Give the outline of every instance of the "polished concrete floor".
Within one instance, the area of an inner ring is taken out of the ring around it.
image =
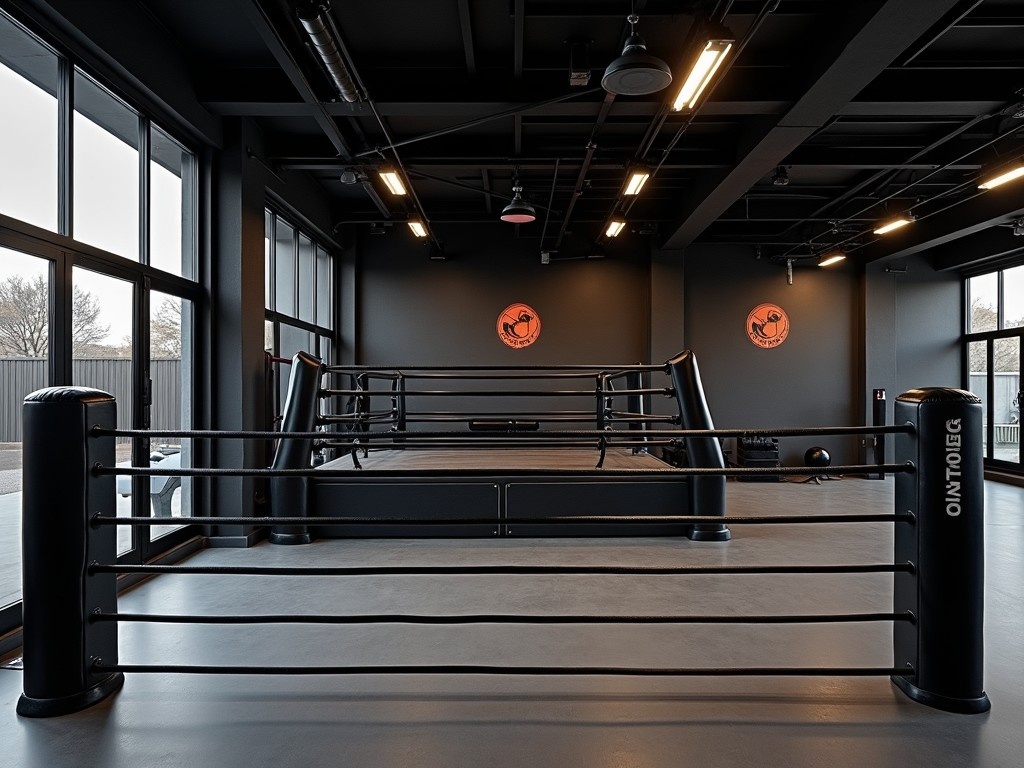
[[[255,677],[130,674],[122,691],[89,711],[35,721],[14,714],[22,677],[17,669],[0,670],[0,765],[25,767],[282,766],[453,767],[457,766],[730,767],[736,766],[992,768],[1024,765],[1024,489],[986,483],[986,688],[993,710],[981,715],[952,715],[911,702],[883,678],[697,678],[403,675]],[[766,626],[592,626],[487,625],[446,628],[398,625],[229,627],[125,624],[121,628],[121,661],[128,663],[318,664],[473,663],[645,666],[759,665],[889,666],[893,663],[889,624]],[[884,611],[891,609],[891,576],[536,576],[287,578],[161,576],[122,596],[119,610],[169,613],[328,612],[655,614]],[[843,523],[811,526],[734,526],[733,542],[696,543],[683,539],[332,540],[296,547],[261,545],[248,550],[204,550],[191,563],[354,564],[512,563],[607,564],[883,562],[892,558],[892,525]],[[815,484],[728,483],[729,515],[891,510],[892,482],[851,479]]]

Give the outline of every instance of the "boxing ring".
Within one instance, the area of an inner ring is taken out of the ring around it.
[[[269,540],[279,544],[307,543],[316,536],[419,536],[686,535],[694,541],[725,541],[731,534],[723,524],[681,525],[681,515],[723,516],[725,503],[725,463],[718,437],[697,432],[714,429],[694,355],[686,350],[662,365],[494,367],[399,367],[327,366],[303,352],[294,356],[282,424],[285,434],[326,430],[311,438],[281,439],[272,468],[309,470],[313,453],[328,450],[339,455],[298,478],[275,476],[269,481],[273,516],[309,518],[309,526],[274,525]],[[717,470],[717,475],[679,475],[663,456],[685,456],[688,466]],[[660,398],[676,407],[669,416],[646,413],[646,398]],[[640,498],[645,518],[665,517],[665,521],[628,524]],[[580,521],[538,526],[529,521],[555,517]],[[352,518],[348,524],[317,525],[323,518]],[[322,385],[331,379],[351,382],[343,389]],[[372,511],[372,524],[359,522]]]
[[[886,677],[910,699],[948,712],[979,713],[991,708],[983,684],[983,535],[982,408],[980,400],[966,391],[942,388],[911,390],[896,398],[893,426],[772,430],[772,435],[896,435],[896,459],[893,464],[833,467],[835,472],[880,471],[896,475],[893,510],[852,514],[775,514],[740,518],[688,508],[672,514],[552,514],[517,519],[514,526],[675,526],[680,533],[706,526],[717,538],[724,527],[762,526],[892,524],[894,545],[892,562],[796,564],[767,563],[639,565],[500,564],[313,566],[273,566],[256,563],[226,566],[117,564],[115,527],[165,525],[165,518],[115,516],[115,478],[121,476],[223,477],[264,476],[290,482],[362,483],[388,470],[323,468],[315,470],[280,465],[292,450],[308,455],[308,448],[325,437],[322,431],[241,432],[117,430],[115,398],[98,390],[66,386],[37,391],[25,399],[23,527],[24,662],[23,691],[16,710],[25,717],[51,717],[85,709],[118,691],[127,675],[147,673],[246,675],[430,675],[807,676]],[[678,666],[679,659],[700,661],[699,649],[682,648],[661,666],[624,666],[461,664],[290,665],[119,663],[118,626],[130,621],[155,624],[464,625],[487,624],[775,625],[891,623],[893,660],[891,666],[747,666]],[[769,579],[780,574],[813,578],[826,574],[892,574],[892,611],[856,612],[837,609],[805,614],[723,612],[699,615],[668,611],[650,615],[554,614],[311,614],[279,613],[204,615],[119,613],[116,580],[119,574],[165,575],[308,576],[336,579],[395,576],[443,577],[587,575],[619,579],[656,576],[731,575]],[[114,438],[144,436],[223,440],[281,440],[272,468],[115,467]],[[266,525],[285,537],[306,537],[313,518],[307,514],[284,514],[263,517],[180,517],[176,523]],[[316,526],[465,526],[465,519],[321,514],[316,514]],[[765,469],[688,466],[654,470],[601,468],[615,479],[618,473],[651,472],[669,482],[757,474]],[[373,452],[365,448],[379,439],[371,427],[338,437],[343,461],[367,461]],[[574,469],[501,468],[510,481],[573,477]],[[759,431],[675,429],[676,438],[696,441]],[[457,469],[459,478],[495,477],[494,467]],[[660,439],[659,430],[627,430],[627,440]],[[55,456],[68,468],[59,484],[51,481]],[[775,474],[809,474],[810,467],[769,468]],[[402,470],[402,476],[418,483],[430,470]],[[412,439],[410,433],[395,431],[389,439]],[[598,435],[598,458],[609,450]],[[588,432],[565,440],[594,440]]]

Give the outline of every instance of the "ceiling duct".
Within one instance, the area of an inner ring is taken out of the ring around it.
[[[360,101],[360,95],[351,73],[340,51],[326,16],[329,12],[329,5],[312,2],[302,2],[297,5],[295,11],[298,19],[307,33],[337,92],[344,101],[351,103]]]

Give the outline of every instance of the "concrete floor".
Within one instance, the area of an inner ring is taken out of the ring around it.
[[[255,677],[130,674],[122,691],[89,711],[42,721],[15,715],[22,675],[16,670],[0,670],[0,765],[26,768],[176,766],[366,766],[370,768],[481,766],[700,766],[706,768],[742,766],[990,768],[1020,766],[1024,749],[1024,610],[1024,490],[987,482],[986,687],[993,709],[984,715],[952,715],[911,702],[883,678],[692,678],[402,675]],[[434,627],[391,625],[341,627],[121,625],[121,660],[126,663],[326,664],[471,663],[669,666],[732,665],[891,666],[892,653],[889,624],[786,626],[510,626]],[[119,610],[172,613],[315,612],[560,613],[840,612],[891,610],[891,576],[524,576],[324,578],[161,576],[122,596]],[[332,540],[299,547],[260,546],[247,550],[205,550],[192,563],[335,564],[527,563],[654,564],[692,563],[859,562],[891,560],[891,524],[736,527],[730,543],[696,543],[683,539]],[[819,485],[728,483],[729,515],[891,510],[892,482],[851,479]]]

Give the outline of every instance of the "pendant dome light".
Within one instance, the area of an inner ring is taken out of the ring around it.
[[[502,221],[518,224],[533,222],[536,218],[536,212],[534,207],[529,203],[523,200],[521,196],[523,188],[519,182],[517,173],[513,179],[513,189],[514,195],[512,201],[503,209],[500,217]]]
[[[602,78],[602,87],[608,92],[619,95],[634,96],[654,93],[667,87],[672,81],[671,69],[664,61],[647,53],[646,45],[642,37],[637,34],[635,28],[639,18],[633,11],[631,2],[631,12],[627,19],[631,27],[630,35],[627,39],[622,54],[608,65]]]

